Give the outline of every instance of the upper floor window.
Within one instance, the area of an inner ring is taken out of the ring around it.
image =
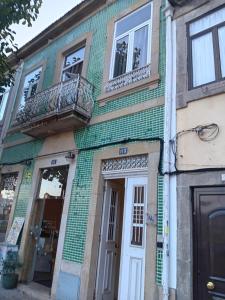
[[[225,76],[225,8],[219,10],[205,16],[193,22],[189,26],[190,52],[191,67],[191,71],[189,81],[189,87],[192,88],[200,86],[208,83],[217,81],[222,80]]]
[[[74,74],[79,74],[81,75],[83,64],[84,59],[85,47],[83,47],[65,56],[62,72],[62,81],[64,81],[72,78]]]
[[[26,75],[24,82],[22,94],[21,100],[20,104],[23,105],[25,104],[26,99],[35,95],[37,91],[38,85],[40,79],[42,68],[40,67],[30,73]]]
[[[113,48],[112,59],[110,74],[111,79],[131,71],[142,67],[150,63],[150,53],[151,45],[150,47],[151,21],[151,4],[149,3],[144,6],[115,23],[115,28]]]
[[[4,114],[6,107],[7,102],[9,94],[10,87],[9,89],[8,86],[5,90],[5,92],[0,94],[0,121],[2,121],[4,116]]]

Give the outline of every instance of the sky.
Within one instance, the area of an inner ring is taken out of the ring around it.
[[[16,24],[11,27],[16,33],[15,39],[15,43],[17,43],[19,47],[19,48],[25,44],[37,35],[47,27],[55,21],[61,17],[67,12],[82,1],[83,0],[43,0],[43,3],[38,16],[37,20],[33,23],[32,27],[28,27],[25,25]]]

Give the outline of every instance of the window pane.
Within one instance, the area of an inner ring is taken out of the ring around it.
[[[118,21],[116,29],[116,37],[132,29],[146,21],[150,19],[151,13],[151,4],[149,3],[140,9],[126,17],[120,21]]]
[[[114,77],[116,77],[125,73],[126,73],[127,56],[128,46],[128,36],[125,37],[117,41],[116,46],[115,58],[114,71]]]
[[[136,31],[134,35],[134,39],[133,56],[133,66],[132,68],[133,70],[144,66],[147,64],[147,58],[148,32],[148,26],[146,26]]]
[[[215,80],[215,72],[214,57],[213,46],[212,35],[213,34],[209,33],[193,40],[192,43],[192,53],[193,75],[193,85],[194,87],[211,82]]]
[[[219,41],[220,53],[221,67],[222,77],[225,77],[225,26],[221,28],[218,31],[219,37]]]
[[[84,53],[85,49],[84,47],[72,53],[65,57],[65,59],[64,68],[77,63],[80,61],[83,61],[84,57]]]
[[[140,186],[138,187],[134,187],[133,204],[133,209],[132,226],[132,230],[131,245],[142,246],[143,244],[144,223],[144,200],[145,202],[144,195],[144,186]]]
[[[50,168],[42,170],[42,175],[39,194],[39,198],[63,197],[64,197],[65,190],[66,186],[68,171],[68,167],[66,166],[62,166],[64,167],[60,167]]]
[[[24,105],[26,99],[32,96],[36,93],[37,88],[41,73],[42,69],[43,68],[39,68],[35,70],[27,75],[25,78],[23,90],[23,94],[21,98],[21,105]]]
[[[196,21],[190,24],[190,34],[191,36],[200,32],[204,30],[219,24],[225,21],[225,8],[224,8],[222,9],[221,9]]]
[[[4,114],[8,98],[9,94],[9,89],[7,90],[1,95],[0,96],[0,122],[3,118]]]

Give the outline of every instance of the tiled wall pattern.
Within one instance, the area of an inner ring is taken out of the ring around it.
[[[48,60],[44,76],[43,89],[49,87],[53,82],[57,54],[65,45],[70,43],[78,38],[87,32],[93,32],[93,40],[90,53],[87,76],[88,80],[95,85],[94,100],[100,95],[103,73],[103,68],[109,68],[109,64],[104,65],[104,60],[107,37],[107,23],[120,12],[138,1],[138,0],[116,1],[116,2],[88,19],[76,28],[65,34],[42,50],[35,54],[25,62],[24,73],[33,66],[43,60]],[[117,142],[129,138],[150,138],[159,137],[163,138],[163,132],[164,108],[161,106],[114,120],[90,126],[75,133],[75,140],[78,148],[83,148]],[[91,200],[92,178],[92,169],[93,157],[96,152],[92,151],[82,151],[78,156],[77,167],[72,190],[63,255],[64,259],[75,262],[82,263],[84,254],[89,204]],[[160,60],[159,71],[161,80],[158,88],[151,90],[147,89],[110,101],[100,108],[96,102],[94,112],[95,116],[100,115],[139,103],[159,97],[164,95],[165,55],[165,27],[163,15],[161,11],[160,53]],[[2,163],[13,162],[36,156],[41,149],[42,141],[32,142],[8,148],[3,152]],[[15,216],[25,216],[27,203],[32,179],[27,177],[26,167],[23,177],[16,206]],[[158,233],[162,234],[162,189],[163,179],[159,176],[158,187]],[[162,264],[162,254],[159,250],[157,253],[157,282],[161,284]],[[11,142],[24,137],[18,133],[7,137],[6,141]]]

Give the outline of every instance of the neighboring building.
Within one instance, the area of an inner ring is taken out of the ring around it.
[[[165,18],[163,12],[164,1],[156,0],[86,0],[50,26],[18,51],[17,58],[14,63],[19,65],[16,83],[8,100],[13,104],[7,112],[10,124],[4,140],[1,161],[2,180],[1,189],[3,208],[8,210],[0,215],[3,220],[7,214],[8,232],[16,216],[25,219],[20,241],[20,256],[23,263],[20,278],[24,283],[34,281],[50,287],[52,297],[60,300],[81,299],[115,299],[126,300],[162,299],[163,197],[163,177],[161,173],[164,124],[165,65]]]
[[[177,120],[176,148],[173,149],[176,154],[177,184],[177,300],[220,300],[225,299],[225,274],[224,270],[225,260],[225,186],[224,182],[225,164],[224,154],[225,144],[225,88],[225,11],[224,0],[211,1],[207,0],[179,1],[173,0],[174,10],[174,22],[176,26],[176,52],[177,66],[176,70],[177,78],[176,90]]]

